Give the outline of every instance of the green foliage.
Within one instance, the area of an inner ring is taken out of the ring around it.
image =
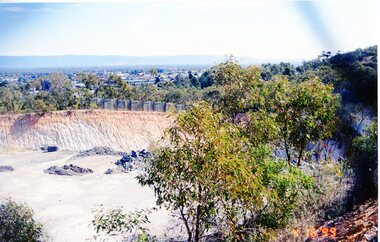
[[[194,75],[193,75],[191,71],[189,71],[188,74],[189,74],[189,78],[191,86],[196,88],[200,88],[201,86],[201,84],[198,77]]]
[[[358,181],[356,189],[357,197],[358,200],[361,201],[365,199],[377,196],[377,188],[378,186],[377,181],[378,159],[378,142],[377,144],[378,137],[377,124],[377,120],[374,120],[368,127],[362,135],[355,138],[353,144],[353,150],[350,159],[351,165],[356,172],[357,177]]]
[[[77,73],[75,79],[78,81],[84,83],[86,88],[90,90],[94,90],[98,89],[101,83],[101,81],[95,74],[79,73]]]
[[[336,126],[336,114],[339,108],[340,100],[338,95],[333,94],[333,86],[324,84],[317,80],[306,81],[298,84],[290,83],[285,78],[280,78],[269,83],[270,88],[268,98],[268,102],[271,106],[271,110],[276,114],[276,122],[279,126],[280,132],[279,136],[284,144],[289,163],[291,158],[290,152],[290,148],[293,147],[297,150],[298,156],[298,166],[300,164],[305,147],[309,142],[321,140],[331,137],[332,133]]]
[[[181,103],[185,95],[185,94],[182,90],[178,89],[176,89],[174,90],[169,92],[165,95],[164,100],[165,102],[174,103]]]
[[[50,83],[49,92],[47,98],[47,102],[52,105],[58,110],[65,110],[75,102],[74,98],[73,87],[71,83],[64,74],[55,73],[48,76],[47,79],[48,79]]]
[[[318,80],[310,80],[299,83],[289,82],[286,77],[280,76],[274,76],[273,80],[265,82],[261,80],[259,70],[254,67],[243,68],[232,59],[220,64],[213,69],[213,75],[218,85],[222,85],[223,91],[220,101],[216,104],[216,108],[222,112],[227,118],[243,126],[250,137],[252,142],[256,144],[260,142],[266,143],[280,139],[284,146],[289,164],[291,160],[291,150],[294,149],[297,151],[298,164],[299,166],[307,143],[331,137],[335,127],[335,116],[339,106],[340,100],[338,95],[333,94],[334,87],[330,84],[324,84]]]
[[[47,236],[44,234],[42,225],[33,219],[33,210],[27,206],[23,204],[19,204],[9,200],[0,203],[0,240],[3,241],[17,242],[30,241],[43,241]]]
[[[303,231],[310,228],[315,227],[322,223],[342,215],[349,210],[349,201],[347,198],[351,189],[351,179],[348,175],[342,176],[343,168],[341,164],[333,162],[325,162],[309,164],[303,167],[303,171],[308,174],[310,174],[314,181],[313,188],[302,192],[301,198],[297,201],[295,210],[293,212],[293,216],[289,220],[286,229],[280,230],[276,237],[276,241],[306,241],[308,236],[304,237],[302,233],[296,238],[292,235],[292,231],[295,227]],[[344,173],[348,173],[347,169]]]
[[[54,106],[50,105],[46,103],[42,100],[40,99],[36,99],[34,105],[35,105],[34,108],[35,111],[47,112],[55,110]]]
[[[163,99],[163,94],[156,86],[150,85],[142,85],[135,87],[132,89],[132,93],[134,94],[131,95],[132,99],[138,100],[155,101],[162,101]]]
[[[166,141],[170,145],[156,149],[153,158],[147,161],[145,174],[138,176],[139,183],[154,187],[158,205],[163,205],[178,211],[188,233],[188,239],[198,241],[212,228],[216,228],[226,238],[243,239],[258,235],[258,231],[264,232],[270,235],[272,229],[276,229],[284,225],[291,216],[294,203],[299,197],[300,190],[310,188],[312,181],[297,168],[293,167],[289,169],[283,161],[274,161],[270,156],[269,149],[262,145],[254,146],[239,127],[229,122],[224,122],[221,114],[214,111],[208,103],[202,102],[193,105],[183,113],[178,115],[174,125],[167,132]]]
[[[263,84],[260,77],[260,73],[259,69],[253,66],[250,66],[246,68],[241,67],[234,59],[231,58],[226,61],[212,68],[212,77],[215,81],[217,85],[222,86],[222,92],[220,100],[215,107],[222,112],[226,117],[233,118],[240,113],[244,113],[251,109],[255,109],[264,103],[264,96],[259,87]]]
[[[11,86],[7,85],[9,86],[6,86],[0,87],[0,113],[19,113],[22,108],[22,94],[19,88],[18,87],[13,85]]]
[[[222,91],[220,87],[214,86],[209,86],[211,87],[204,88],[202,91],[202,96],[201,100],[203,100],[207,101],[211,103],[216,103],[220,102],[221,97],[221,93]]]
[[[187,88],[191,86],[190,80],[189,80],[188,76],[186,76],[182,74],[178,74],[175,78],[176,79],[172,82],[174,83],[176,87],[185,87]]]
[[[286,63],[282,62],[279,64],[269,64],[271,63],[263,64],[261,67],[261,77],[265,80],[271,80],[274,76],[278,75],[282,75],[287,76],[291,79],[295,75],[296,71],[293,65],[289,63]]]
[[[92,225],[96,231],[97,235],[105,234],[110,237],[117,236],[123,236],[132,235],[133,237],[137,235],[137,241],[150,241],[148,234],[149,230],[147,226],[150,222],[147,216],[156,208],[150,209],[143,209],[132,211],[128,213],[125,213],[122,208],[105,211],[102,206],[99,210],[94,210],[95,215],[93,220],[91,221]]]
[[[308,80],[319,79],[325,84],[332,84],[335,86],[339,86],[342,81],[342,77],[341,74],[330,66],[326,65],[322,65],[317,69],[313,70],[309,70],[297,76],[297,81],[300,82],[306,81]]]
[[[325,84],[333,84],[336,92],[341,93],[343,105],[349,102],[364,104],[375,112],[377,103],[377,45],[364,49],[360,49],[347,53],[328,56],[305,62],[296,68],[291,63],[265,64],[259,68],[253,67],[244,68],[238,65],[233,58],[204,72],[199,76],[195,73],[178,74],[173,81],[161,81],[158,75],[160,71],[155,69],[150,70],[151,76],[157,78],[156,85],[131,86],[116,75],[111,75],[106,79],[100,78],[94,74],[88,73],[78,73],[74,76],[74,80],[84,84],[84,87],[74,88],[65,75],[57,73],[42,77],[30,82],[13,84],[5,81],[0,83],[0,113],[15,113],[48,110],[63,110],[75,107],[82,108],[89,108],[90,100],[96,98],[104,98],[127,99],[159,101],[168,100],[183,104],[187,104],[201,100],[207,100],[219,107],[227,106],[230,110],[221,107],[219,111],[234,117],[238,114],[262,108],[267,100],[263,98],[265,94],[260,86],[267,81],[274,80],[280,75],[285,76],[288,80],[299,83],[318,79]],[[131,71],[136,74],[142,70]],[[39,109],[36,109],[36,100],[38,104]]]
[[[372,46],[365,49],[357,49],[357,50],[345,53],[339,53],[330,57],[305,62],[300,66],[296,68],[299,76],[295,78],[299,81],[308,80],[312,75],[312,78],[317,77],[325,84],[330,83],[334,84],[336,91],[343,93],[342,98],[344,103],[349,102],[359,102],[376,110],[377,104],[377,46]]]
[[[210,76],[210,71],[206,71],[204,72],[203,72],[199,79],[200,85],[201,89],[209,87],[214,85],[215,83],[211,75]]]
[[[258,217],[258,223],[274,229],[285,227],[290,219],[294,217],[294,212],[298,207],[297,206],[303,192],[305,192],[313,187],[313,179],[310,177],[305,175],[299,168],[293,167],[288,167],[286,162],[281,160],[276,162],[267,162],[262,164],[263,170],[263,175],[262,179],[265,186],[270,192],[267,201],[266,208]]]
[[[111,75],[106,82],[103,83],[99,85],[97,89],[95,89],[96,98],[97,96],[108,99],[131,99],[133,94],[132,93],[132,88],[129,84],[122,80],[120,76],[112,75]]]

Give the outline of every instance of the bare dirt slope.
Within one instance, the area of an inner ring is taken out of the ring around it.
[[[117,150],[143,149],[148,147],[150,143],[156,141],[162,136],[164,129],[168,127],[172,122],[167,113],[151,112],[142,112],[99,110],[80,110],[76,111],[64,111],[41,114],[0,115],[0,149],[6,150],[13,149],[37,149],[44,145],[55,146],[62,150],[82,150],[92,148],[96,146],[107,146]]]
[[[377,227],[378,225],[378,200],[371,200],[359,206],[358,206],[348,213],[331,221],[326,222],[326,223],[320,227],[329,228],[334,228],[336,232],[332,239],[330,235],[323,239],[323,236],[319,236],[314,240],[310,238],[308,241],[316,241],[321,242],[338,241],[351,242],[378,241],[377,237],[378,231]]]

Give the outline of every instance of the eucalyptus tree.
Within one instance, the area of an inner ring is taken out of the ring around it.
[[[275,230],[284,226],[292,215],[302,190],[311,188],[312,184],[311,178],[306,176],[296,167],[289,167],[281,160],[274,162],[265,143],[253,144],[240,127],[230,122],[226,122],[221,113],[215,112],[207,102],[202,102],[190,106],[185,112],[178,115],[172,127],[167,130],[164,140],[165,145],[154,151],[154,156],[146,162],[146,172],[138,176],[139,183],[153,187],[157,198],[157,204],[165,206],[178,212],[187,232],[188,241],[200,241],[211,231],[217,231],[225,239],[246,240],[251,239],[268,240]]]

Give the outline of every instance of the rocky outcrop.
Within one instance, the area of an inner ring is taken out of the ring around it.
[[[14,171],[14,168],[11,166],[6,165],[2,165],[1,167],[0,165],[0,172],[9,172]]]
[[[107,169],[108,170],[104,173],[108,175],[111,174],[126,173],[130,171],[137,170],[141,170],[142,165],[145,157],[146,158],[152,156],[152,153],[148,152],[144,149],[142,150],[137,152],[133,150],[132,149],[131,154],[127,154],[123,155],[121,159],[120,159],[115,162],[116,167]]]
[[[50,174],[58,175],[75,176],[84,174],[93,173],[93,172],[91,169],[87,168],[82,168],[78,166],[72,164],[68,165],[64,165],[63,167],[53,166],[50,167],[43,172]]]
[[[126,152],[116,151],[109,147],[94,147],[94,148],[86,150],[80,152],[76,155],[71,158],[72,159],[76,159],[85,157],[89,156],[100,155],[121,156],[127,155],[127,153]]]
[[[127,173],[127,171],[124,167],[120,166],[118,166],[116,167],[107,169],[107,170],[104,174],[108,175],[113,174]]]
[[[41,150],[44,152],[53,152],[58,151],[58,147],[56,146],[43,146],[45,147],[41,147]]]
[[[46,146],[57,146],[61,150],[84,150],[99,146],[106,146],[116,150],[128,151],[134,149],[145,149],[149,146],[151,142],[157,141],[162,135],[165,128],[169,127],[173,120],[172,118],[168,118],[166,113],[152,112],[143,112],[99,110],[79,110],[77,111],[60,111],[42,114],[4,115],[0,115],[0,149],[22,148],[39,149]]]

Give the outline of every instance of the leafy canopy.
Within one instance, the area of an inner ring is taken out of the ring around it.
[[[157,203],[178,211],[188,234],[188,239],[198,241],[212,228],[217,229],[225,236],[235,238],[258,236],[257,231],[264,226],[270,231],[285,225],[287,220],[291,217],[295,202],[301,190],[310,188],[312,181],[297,168],[289,167],[282,160],[274,161],[270,156],[270,152],[265,145],[253,146],[241,128],[229,122],[224,122],[222,114],[215,112],[208,103],[202,102],[193,105],[185,112],[178,115],[174,125],[167,131],[165,141],[168,145],[159,148],[152,159],[146,162],[146,173],[137,177],[142,185],[148,185],[153,187],[157,196]]]

